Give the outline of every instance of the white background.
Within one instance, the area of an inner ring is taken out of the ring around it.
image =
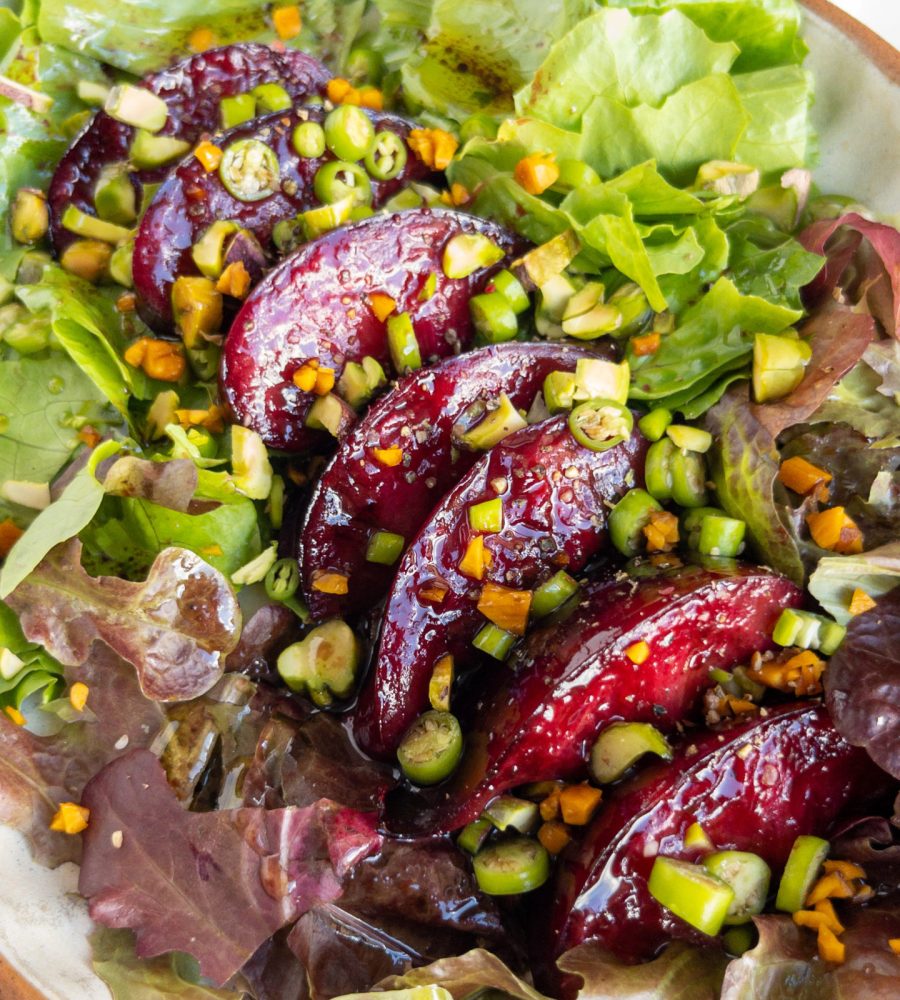
[[[871,28],[898,48],[900,48],[900,0],[831,0],[834,4]]]

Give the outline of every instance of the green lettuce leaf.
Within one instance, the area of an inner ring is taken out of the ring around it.
[[[18,709],[27,698],[38,691],[43,691],[42,702],[46,703],[56,696],[62,686],[63,667],[40,644],[28,642],[23,634],[16,615],[6,604],[0,601],[0,648],[7,649],[23,662],[19,671],[9,678],[0,677],[0,707],[12,706]]]
[[[795,0],[604,0],[609,7],[625,7],[636,13],[660,12],[673,9],[679,10],[705,31],[710,38],[719,41],[733,41],[739,46],[740,53],[734,69],[744,72],[781,64],[801,62],[808,48],[800,36],[801,10]]]
[[[742,358],[747,358],[752,351],[753,335],[758,332],[777,334],[801,317],[801,311],[773,304],[758,296],[741,294],[733,282],[721,277],[700,301],[685,312],[675,330],[663,338],[660,349],[653,355],[629,358],[633,370],[632,398],[645,400],[658,399],[688,390],[710,376]]]
[[[884,446],[900,446],[900,408],[893,398],[878,391],[882,383],[882,377],[864,361],[858,364],[834,386],[829,396],[810,419],[816,421],[847,424],[870,439],[879,441]]]
[[[739,50],[733,43],[714,43],[686,17],[675,10],[661,17],[632,17],[625,11],[603,9],[578,24],[554,45],[532,81],[516,94],[516,109],[519,114],[531,115],[565,128],[577,128],[593,97],[603,97],[632,107],[643,104],[657,106],[680,87],[714,73],[727,73]]]
[[[841,624],[846,624],[853,618],[847,610],[854,591],[857,587],[873,598],[878,598],[900,584],[900,540],[858,555],[839,556],[835,555],[823,557],[810,577],[808,589],[825,610]]]
[[[782,66],[733,77],[748,119],[747,127],[736,145],[733,158],[755,165],[764,175],[804,165],[810,160],[813,147],[809,116],[813,93],[812,75],[798,66]]]

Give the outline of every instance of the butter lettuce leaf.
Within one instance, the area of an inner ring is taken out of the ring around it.
[[[755,165],[764,175],[802,166],[810,162],[814,147],[809,117],[813,94],[812,75],[798,66],[783,66],[746,74],[740,74],[733,77],[749,121],[735,148],[735,159]]]

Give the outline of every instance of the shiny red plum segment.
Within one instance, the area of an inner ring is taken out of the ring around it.
[[[217,132],[220,127],[220,99],[248,92],[263,83],[279,83],[296,102],[323,91],[331,75],[324,65],[305,53],[291,49],[277,51],[262,44],[241,43],[210,50],[193,56],[166,70],[148,76],[140,83],[167,103],[168,119],[158,134],[194,143],[205,133]],[[50,185],[48,199],[51,212],[51,240],[57,254],[77,236],[62,228],[60,220],[64,210],[70,203],[89,214],[94,214],[94,190],[104,167],[129,160],[129,148],[138,130],[99,111],[80,134],[59,163]],[[142,184],[160,182],[171,168],[165,167],[136,171],[131,175],[139,190]]]
[[[836,731],[823,704],[805,704],[774,707],[723,733],[706,733],[686,740],[670,764],[641,773],[615,790],[579,843],[562,858],[553,890],[550,917],[543,920],[541,938],[549,960],[583,942],[593,940],[627,961],[648,959],[670,938],[710,941],[650,897],[647,881],[657,855],[699,861],[699,850],[684,848],[684,836],[690,824],[698,822],[717,849],[755,852],[769,864],[777,881],[797,835],[826,835],[847,805],[866,802],[885,788],[885,777],[861,749],[849,746]]]
[[[322,164],[336,158],[328,151],[321,157],[299,156],[292,143],[293,130],[304,120],[321,124],[327,115],[322,108],[309,107],[271,114],[239,126],[213,138],[222,150],[241,140],[260,140],[276,154],[280,173],[280,187],[275,193],[256,201],[241,201],[228,191],[216,170],[208,172],[198,158],[190,155],[172,169],[142,219],[135,242],[133,262],[134,285],[142,318],[160,332],[172,331],[171,289],[176,277],[199,274],[190,250],[205,229],[217,220],[233,220],[252,233],[270,258],[275,254],[271,233],[277,223],[321,204],[313,189],[314,178]],[[373,207],[377,207],[412,181],[430,176],[431,170],[410,151],[404,167],[397,177],[384,181],[371,180]],[[393,132],[405,142],[413,124],[397,115],[364,110],[371,119],[376,132]]]
[[[691,715],[703,690],[710,685],[709,668],[730,668],[771,647],[771,632],[783,608],[801,604],[802,593],[788,580],[763,568],[742,565],[720,570],[692,566],[642,579],[605,579],[589,584],[574,609],[531,635],[513,655],[506,669],[494,674],[479,702],[474,725],[467,730],[467,749],[459,770],[435,797],[437,804],[431,809],[406,806],[394,816],[388,811],[387,825],[391,832],[436,834],[456,829],[476,818],[491,798],[511,787],[533,781],[581,776],[594,739],[607,724],[619,720],[649,722],[666,731]],[[625,651],[638,642],[646,642],[650,653],[642,663],[635,664]]]
[[[323,432],[306,429],[303,421],[316,396],[293,385],[293,374],[308,360],[317,359],[322,367],[332,368],[339,380],[345,364],[371,356],[391,371],[386,322],[377,317],[368,296],[384,293],[396,302],[396,312],[410,315],[423,363],[455,354],[470,345],[474,332],[468,305],[503,261],[460,279],[447,278],[442,269],[443,249],[452,237],[462,233],[483,233],[510,254],[521,247],[520,241],[495,223],[449,210],[419,209],[376,216],[327,234],[306,245],[268,274],[251,294],[236,317],[224,344],[220,377],[221,390],[237,422],[258,431],[269,447],[298,452],[328,437]],[[432,277],[433,294],[422,293]]]
[[[608,509],[640,478],[647,442],[636,431],[624,442],[601,453],[584,447],[571,435],[565,414],[513,433],[480,459],[440,503],[401,559],[384,615],[377,656],[354,715],[354,733],[361,747],[375,757],[391,756],[409,725],[428,704],[427,689],[434,666],[443,655],[452,654],[459,670],[477,655],[471,640],[487,621],[476,608],[483,583],[490,582],[521,590],[533,589],[560,569],[576,573],[605,546]],[[458,567],[475,532],[469,524],[469,507],[498,497],[502,500],[503,522],[501,531],[484,535],[484,547],[491,561],[481,582],[464,575]],[[437,584],[448,589],[439,602],[426,595]]]
[[[297,545],[305,602],[316,620],[362,611],[373,606],[389,588],[396,568],[366,560],[366,547],[375,530],[389,531],[411,541],[435,505],[482,454],[453,445],[453,425],[478,402],[489,403],[504,392],[516,408],[528,410],[550,371],[575,371],[577,359],[601,356],[596,351],[579,345],[512,342],[481,348],[403,377],[394,389],[375,403],[353,428],[320,478],[311,497]],[[347,596],[326,595],[312,587],[315,572],[340,573],[349,579]],[[373,459],[373,449],[402,448],[403,461],[392,468]]]

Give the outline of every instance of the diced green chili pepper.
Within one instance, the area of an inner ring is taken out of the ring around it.
[[[672,483],[671,460],[677,449],[668,437],[663,437],[649,447],[645,461],[644,476],[647,491],[656,499],[662,502],[672,499]]]
[[[480,268],[489,266],[503,259],[505,255],[503,249],[482,233],[459,233],[450,239],[444,249],[442,264],[445,275],[452,279],[463,279],[468,277]]]
[[[679,425],[671,424],[666,431],[668,436],[678,448],[695,452],[702,454],[708,451],[712,444],[712,436],[708,431],[686,425]]]
[[[127,226],[133,223],[137,217],[137,202],[135,189],[126,163],[108,165],[102,170],[94,191],[94,206],[98,216],[106,221]]]
[[[820,651],[826,656],[832,655],[840,645],[846,635],[846,628],[838,623],[823,616],[797,609],[785,609],[781,614],[776,624],[773,634],[773,640],[780,646],[799,646],[805,649],[812,649]]]
[[[305,240],[312,240],[351,220],[354,207],[354,202],[352,197],[347,197],[340,201],[323,205],[304,211],[296,218]]]
[[[250,92],[222,98],[219,105],[222,128],[226,130],[237,126],[256,117],[256,100]]]
[[[71,232],[89,239],[93,239],[112,244],[120,244],[129,240],[133,232],[125,227],[97,218],[82,211],[73,204],[68,204],[62,214],[61,223],[63,227]]]
[[[571,413],[568,420],[569,429],[579,443],[593,451],[604,451],[621,443],[631,435],[633,428],[633,415],[629,409],[613,400],[599,398],[589,400],[576,407]]]
[[[560,570],[536,589],[532,596],[531,612],[536,618],[545,617],[558,609],[578,591],[579,587],[578,582],[564,571]]]
[[[390,316],[387,321],[387,335],[389,351],[395,370],[400,374],[420,368],[422,364],[422,357],[410,316],[406,312]]]
[[[283,558],[276,561],[266,574],[264,586],[267,596],[272,600],[283,601],[294,596],[299,587],[300,577],[298,564],[296,558]]]
[[[272,527],[276,529],[280,529],[282,524],[284,509],[285,487],[285,482],[283,477],[277,474],[273,476],[271,489],[266,508]]]
[[[367,546],[366,557],[367,561],[384,565],[393,565],[401,555],[405,542],[403,535],[378,529],[370,538]]]
[[[775,907],[784,912],[793,913],[803,908],[810,891],[818,876],[819,871],[830,850],[829,841],[813,836],[803,835],[796,838],[784,869],[775,900]]]
[[[433,785],[448,777],[457,766],[463,750],[463,738],[458,720],[449,712],[431,710],[420,716],[406,732],[397,750],[397,757],[404,775],[417,785]]]
[[[293,103],[290,94],[280,85],[273,83],[264,83],[253,88],[251,92],[259,111],[263,113],[272,113],[289,109]]]
[[[348,625],[339,618],[312,629],[300,642],[292,644],[279,655],[277,662],[278,673],[292,691],[305,694],[316,704],[322,707],[330,705],[335,698],[346,698],[352,693],[361,659],[361,649],[359,641]]]
[[[698,930],[707,935],[714,936],[720,932],[734,897],[732,888],[709,873],[701,866],[670,858],[659,856],[655,860],[648,882],[649,893],[663,906]]]
[[[550,874],[550,862],[549,855],[545,848],[535,840],[522,835],[491,844],[477,853],[473,860],[473,869],[480,889],[488,895],[514,895],[532,891],[546,882]]]
[[[771,876],[771,871],[767,863],[760,857],[753,853],[729,850],[712,853],[703,859],[703,864],[707,871],[727,884],[733,890],[734,896],[725,918],[725,924],[734,925],[747,923],[754,916],[762,912],[767,898]]]
[[[457,846],[468,853],[474,855],[480,850],[494,828],[493,824],[487,819],[478,819],[465,826],[460,832],[457,838]]]
[[[110,258],[109,269],[110,277],[117,283],[126,288],[133,288],[133,274],[132,267],[134,243],[130,241],[121,245],[114,250]]]
[[[383,131],[376,134],[371,148],[365,155],[364,162],[367,170],[374,179],[384,181],[396,178],[403,170],[407,162],[408,154],[406,145],[401,137],[390,131]]]
[[[325,131],[318,122],[306,121],[297,125],[292,134],[292,144],[295,150],[301,157],[310,158],[318,158],[324,154],[326,146]]]
[[[478,632],[472,641],[474,647],[500,661],[506,660],[516,640],[516,636],[489,622]]]
[[[238,200],[246,202],[255,202],[270,196],[278,189],[280,180],[280,170],[278,160],[274,151],[264,143],[256,139],[244,139],[233,143],[227,147],[223,154],[219,169],[219,176],[227,191]]]
[[[636,556],[643,549],[643,528],[649,523],[651,514],[662,511],[662,506],[647,492],[641,489],[635,488],[628,491],[609,512],[609,523],[610,539],[617,550],[628,558]]]
[[[497,291],[472,296],[469,305],[473,323],[478,335],[479,342],[490,343],[501,343],[515,339],[518,333],[518,324],[516,314],[506,297]]]
[[[471,506],[468,512],[469,524],[473,530],[488,533],[500,532],[503,526],[503,510],[501,498],[497,497]]]
[[[357,164],[341,160],[335,160],[322,165],[318,170],[314,179],[314,190],[316,195],[323,204],[343,201],[346,198],[351,197],[355,205],[370,204],[372,199],[371,183],[365,170]]]
[[[505,296],[514,312],[518,314],[527,310],[530,305],[530,299],[524,287],[515,275],[507,269],[502,269],[491,280],[491,284],[495,290]]]
[[[671,453],[670,462],[672,489],[672,498],[680,507],[695,507],[707,505],[708,493],[706,485],[707,475],[706,463],[703,455],[690,451],[676,449]]]
[[[143,129],[137,129],[129,150],[129,159],[136,168],[143,169],[153,169],[157,167],[166,165],[183,156],[191,148],[189,142],[170,136],[161,136],[155,135]]]
[[[604,728],[593,745],[590,760],[591,773],[599,784],[606,784],[617,780],[647,753],[652,753],[667,761],[672,759],[672,750],[666,738],[653,726],[648,723],[630,722],[616,722]]]
[[[528,833],[537,825],[539,817],[538,807],[535,802],[509,795],[501,795],[495,799],[484,809],[483,816],[487,819],[500,831],[514,830],[520,833]]]
[[[726,512],[718,507],[705,507],[688,508],[682,514],[680,520],[680,536],[685,542],[688,549],[692,551],[699,551],[700,534],[703,521],[706,516],[721,517],[727,517]]]
[[[702,519],[698,544],[698,550],[701,554],[729,558],[737,557],[743,549],[746,530],[746,523],[742,520],[721,516],[707,515]]]
[[[576,388],[576,381],[574,373],[560,371],[553,371],[546,376],[543,386],[543,392],[545,404],[551,415],[570,410],[574,404],[574,400]]]
[[[639,419],[638,424],[639,429],[644,436],[653,443],[659,441],[664,435],[673,418],[672,412],[664,408],[660,408],[651,411],[643,417]]]
[[[328,114],[324,122],[326,144],[339,160],[356,161],[363,159],[372,150],[375,140],[374,126],[370,117],[359,107],[347,103],[337,107]]]

